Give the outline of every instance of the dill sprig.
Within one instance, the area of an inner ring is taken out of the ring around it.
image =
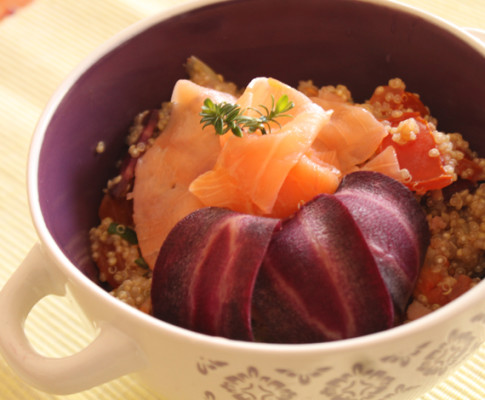
[[[199,123],[204,123],[203,128],[213,125],[217,135],[223,135],[230,131],[236,136],[241,137],[244,128],[250,132],[254,132],[260,130],[263,135],[268,133],[271,129],[269,122],[273,122],[281,126],[275,118],[290,117],[292,116],[285,113],[294,107],[294,103],[290,101],[287,95],[282,95],[275,104],[273,95],[272,98],[271,110],[264,105],[260,105],[264,113],[259,110],[254,108],[249,108],[255,111],[260,115],[259,118],[243,115],[246,109],[242,109],[238,104],[233,104],[225,102],[215,104],[210,98],[205,98],[200,115],[203,116]]]

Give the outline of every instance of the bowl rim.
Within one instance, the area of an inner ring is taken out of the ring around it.
[[[34,226],[43,246],[56,262],[56,266],[69,278],[70,285],[75,281],[87,290],[90,296],[99,297],[111,310],[120,309],[126,319],[131,319],[144,326],[211,346],[221,347],[244,351],[250,350],[258,352],[285,354],[297,353],[301,354],[319,352],[337,352],[381,344],[420,334],[448,319],[465,312],[469,305],[478,302],[485,304],[485,297],[481,292],[485,292],[485,281],[478,284],[482,289],[475,288],[465,293],[455,300],[421,319],[386,330],[354,338],[330,342],[299,344],[286,344],[247,342],[206,335],[173,325],[146,314],[116,299],[82,273],[68,258],[60,248],[50,233],[43,219],[39,199],[37,172],[44,136],[54,114],[68,92],[83,75],[102,58],[131,38],[172,17],[204,7],[221,3],[235,2],[244,0],[190,0],[192,1],[170,7],[151,16],[143,18],[119,32],[96,48],[69,73],[53,93],[41,114],[33,133],[28,155],[27,172],[27,192],[30,211]],[[418,17],[449,32],[485,57],[485,44],[469,31],[427,11],[393,0],[353,0],[357,2],[369,3],[379,7],[389,8]]]

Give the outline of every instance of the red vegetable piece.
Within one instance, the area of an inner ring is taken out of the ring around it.
[[[400,144],[393,141],[391,135],[386,136],[383,140],[381,146],[381,151],[390,145],[395,149],[400,168],[404,168],[408,170],[411,176],[411,181],[405,184],[412,190],[422,194],[430,190],[440,189],[452,183],[453,181],[453,175],[449,173],[445,172],[442,160],[440,156],[434,157],[430,156],[430,150],[437,149],[435,141],[428,123],[423,118],[419,117],[415,119],[419,127],[419,131],[416,136],[416,140],[411,140],[404,144]]]
[[[424,295],[429,306],[437,305],[442,306],[455,299],[470,289],[473,285],[473,279],[466,275],[458,275],[452,284],[444,284],[446,279],[451,278],[447,270],[434,270],[430,265],[425,264],[419,277],[414,293],[415,297],[422,296]]]
[[[476,187],[476,183],[470,180],[458,178],[457,180],[450,185],[442,189],[442,194],[445,201],[449,201],[452,196],[456,193],[458,193],[462,191],[467,190],[471,193],[475,192]]]
[[[466,170],[473,172],[467,176],[467,180],[475,184],[478,182],[483,175],[483,169],[478,162],[471,159],[467,158],[468,154],[465,154],[465,158],[459,160],[457,165],[455,171],[457,175],[461,175]]]
[[[120,178],[119,182],[109,189],[109,193],[114,197],[118,198],[123,197],[132,189],[132,185],[135,173],[135,169],[138,159],[138,158],[131,156],[129,152],[123,160],[120,169]],[[151,110],[146,117],[147,121],[144,125],[144,128],[136,144],[146,143],[153,135],[159,119],[159,110]]]
[[[424,117],[429,115],[429,110],[422,102],[417,94],[406,91],[404,86],[394,87],[387,85],[376,89],[369,101],[372,106],[378,104],[382,105],[387,104],[388,106],[387,111],[380,111],[384,114],[377,117],[383,118],[392,122],[398,122],[404,118],[408,118],[412,116],[420,116]],[[404,114],[397,117],[393,115],[393,111],[400,111]]]
[[[281,230],[275,232],[256,283],[253,300],[254,329],[256,340],[280,343],[310,343],[350,338],[390,328],[394,318],[392,301],[365,240],[346,207],[334,195],[320,195],[302,207],[294,217],[284,222]]]
[[[242,214],[225,209],[212,207],[198,210],[190,214],[179,222],[171,231],[163,244],[153,271],[152,292],[152,303],[154,316],[170,323],[195,331],[207,334],[242,340],[253,340],[251,321],[251,301],[256,277],[274,229],[279,224],[279,220]]]
[[[389,290],[398,313],[403,314],[414,289],[420,269],[424,261],[424,257],[430,240],[428,226],[425,215],[412,193],[403,185],[397,181],[385,175],[376,172],[366,171],[360,171],[345,176],[336,194],[349,210],[360,229],[375,259],[380,272]]]
[[[133,200],[126,199],[126,197],[113,197],[110,193],[106,193],[103,197],[100,206],[98,210],[98,215],[101,221],[102,220],[107,217],[113,218],[113,221],[129,226],[133,226]]]

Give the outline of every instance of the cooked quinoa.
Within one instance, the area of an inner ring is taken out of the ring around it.
[[[427,218],[432,236],[431,243],[428,250],[426,262],[434,269],[445,270],[450,277],[454,277],[465,274],[476,280],[483,278],[485,266],[485,184],[481,184],[473,191],[465,190],[452,194],[449,199],[445,199],[441,191],[434,192],[426,198],[424,206],[427,212]]]
[[[142,263],[140,253],[137,245],[131,243],[118,234],[110,233],[110,226],[115,223],[111,218],[107,217],[102,220],[99,226],[92,228],[89,233],[91,245],[91,253],[93,261],[97,264],[100,271],[99,276],[99,280],[103,283],[107,283],[114,289],[110,292],[116,297],[128,304],[140,308],[149,308],[151,279],[151,271]],[[117,230],[123,229],[123,225],[118,225]]]
[[[473,286],[485,276],[485,184],[474,184],[460,190],[452,187],[415,195],[425,211],[432,239],[425,258],[422,272],[408,310],[407,320],[415,319],[442,306]],[[102,219],[99,226],[91,229],[90,235],[92,258],[99,268],[99,280],[109,285],[111,294],[126,303],[150,314],[151,272],[143,262],[137,245],[129,242],[119,235],[107,232],[114,222],[112,218],[107,217]],[[443,133],[436,128],[437,122],[430,114],[426,117],[437,147],[429,151],[428,157],[441,157],[445,172],[452,175],[455,181],[479,182],[485,179],[485,161],[470,150],[467,143],[459,133]],[[391,126],[385,118],[400,118],[409,109],[395,107],[406,99],[388,92],[383,101],[372,104],[368,102],[361,104],[385,125],[394,142],[402,144],[415,140],[419,128],[414,117],[404,119],[396,126]],[[171,103],[163,103],[158,112],[157,125],[152,137],[140,144],[140,137],[146,127],[149,110],[137,115],[127,137],[128,153],[134,159],[141,157],[165,128],[170,118]],[[190,77],[195,83],[237,95],[238,90],[235,84],[226,81],[198,59],[191,57],[186,66]],[[344,85],[317,87],[310,81],[301,81],[297,88],[309,97],[316,96],[322,90],[334,94],[346,102],[353,103],[350,90]],[[108,181],[105,193],[109,194],[124,178],[119,175]],[[389,81],[388,86],[395,89],[404,89],[404,82],[397,77]],[[121,202],[124,209],[131,200],[130,190],[124,190]],[[402,168],[401,173],[404,181],[411,178],[408,171]],[[384,87],[377,87],[376,93],[384,93]],[[128,229],[132,222],[129,218],[125,223]],[[129,181],[126,188],[132,188]]]

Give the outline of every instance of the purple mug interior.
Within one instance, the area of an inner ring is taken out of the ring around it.
[[[211,5],[169,18],[146,28],[102,57],[79,77],[62,99],[47,126],[38,164],[39,201],[45,223],[52,236],[66,256],[91,279],[96,280],[96,272],[89,255],[88,230],[98,223],[97,210],[107,179],[115,174],[115,162],[125,153],[124,138],[134,116],[142,110],[156,107],[170,98],[173,86],[177,79],[186,77],[184,63],[188,56],[196,55],[230,80],[244,86],[255,76],[271,76],[296,87],[299,80],[312,79],[316,85],[346,84],[357,102],[370,98],[374,88],[394,77],[402,78],[410,91],[419,93],[439,122],[438,128],[446,132],[461,131],[479,153],[485,154],[485,143],[482,139],[485,123],[485,52],[481,52],[435,22],[389,4],[348,0],[236,0]],[[106,142],[106,152],[96,155],[95,148],[99,140]]]

